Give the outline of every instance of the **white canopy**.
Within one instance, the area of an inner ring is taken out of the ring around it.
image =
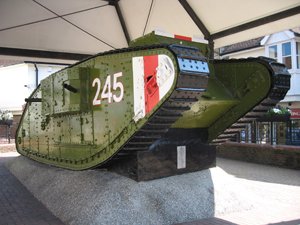
[[[117,48],[127,47],[129,41],[158,29],[170,33],[193,37],[202,37],[214,42],[215,48],[261,36],[283,30],[300,26],[300,0],[186,0],[50,0],[0,0],[0,57],[8,59],[8,55],[65,59],[75,59],[85,56],[79,54],[92,54]]]

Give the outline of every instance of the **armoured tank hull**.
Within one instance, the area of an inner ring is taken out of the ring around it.
[[[269,59],[263,58],[236,60],[223,60],[207,61],[208,45],[162,37],[152,34],[133,42],[130,48],[102,53],[53,74],[44,80],[28,99],[16,136],[16,145],[19,153],[40,162],[75,170],[80,170],[95,167],[114,159],[133,156],[139,151],[150,151],[162,148],[170,143],[174,145],[185,145],[219,143],[231,138],[247,123],[263,114],[284,97],[289,88],[290,77],[285,66]]]

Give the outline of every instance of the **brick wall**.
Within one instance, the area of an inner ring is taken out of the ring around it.
[[[237,143],[230,142],[221,145],[217,147],[217,156],[227,158],[249,162],[278,166],[286,168],[295,169],[300,169],[300,147],[284,145],[280,145],[274,146],[267,144],[259,144]]]

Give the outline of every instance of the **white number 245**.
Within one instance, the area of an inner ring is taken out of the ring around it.
[[[107,76],[106,80],[101,92],[101,84],[100,78],[95,78],[92,83],[92,87],[96,87],[96,91],[95,95],[93,99],[93,105],[100,105],[102,100],[107,99],[109,104],[113,101],[115,102],[119,102],[123,99],[124,93],[124,88],[123,84],[117,79],[123,75],[122,72],[112,74],[113,78],[113,82],[111,85],[111,75]],[[116,95],[111,92],[114,91],[118,91],[120,95]],[[100,91],[101,93],[101,95],[100,96]]]

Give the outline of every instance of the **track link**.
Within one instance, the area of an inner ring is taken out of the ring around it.
[[[199,99],[206,90],[208,83],[208,74],[209,76],[208,68],[199,68],[202,64],[198,62],[206,63],[206,59],[197,48],[180,46],[176,45],[167,46],[178,59],[179,71],[176,87],[171,95],[151,117],[143,127],[133,135],[127,143],[123,147],[113,159],[117,159],[132,155],[139,151],[149,150],[150,146],[168,132],[168,130],[175,121],[182,116],[182,112],[189,110],[192,105],[199,100]]]

